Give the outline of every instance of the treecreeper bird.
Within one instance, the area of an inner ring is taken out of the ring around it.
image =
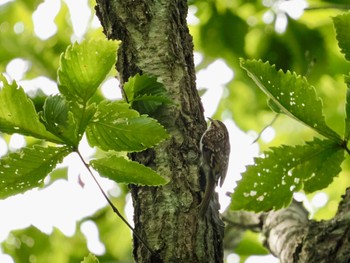
[[[204,217],[207,211],[212,198],[219,181],[220,179],[220,187],[223,185],[226,175],[228,167],[230,151],[229,133],[225,125],[221,121],[208,118],[211,121],[209,126],[202,136],[200,141],[201,159],[201,168],[205,176],[206,180],[206,184],[204,196],[199,207],[199,216]]]

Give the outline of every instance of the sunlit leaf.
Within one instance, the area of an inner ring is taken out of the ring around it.
[[[271,101],[270,104],[273,110],[279,109],[278,113],[283,113],[305,124],[324,136],[341,144],[342,140],[337,133],[327,126],[323,113],[323,108],[321,100],[317,96],[314,88],[308,83],[306,79],[288,71],[285,74],[282,70],[276,71],[275,67],[261,61],[251,60],[243,60],[242,58],[241,63],[242,68],[246,70],[249,76],[256,84],[256,85],[266,93]]]
[[[68,47],[66,51],[61,55],[60,66],[58,73],[59,91],[70,101],[77,101],[80,105],[85,105],[87,101],[91,98],[114,64],[116,60],[116,52],[118,43],[101,39],[100,40],[84,41],[80,44],[76,43]]]
[[[62,161],[64,157],[71,152],[71,148],[67,147],[43,147],[36,144],[34,147],[21,149],[19,152],[9,154],[0,160],[0,198],[5,198],[15,194],[22,193],[35,187],[42,186],[44,178],[54,169],[56,165]]]
[[[11,84],[9,84],[4,76],[0,74],[0,85],[2,81],[3,88],[0,91],[0,131],[11,134],[15,133],[19,133],[25,135],[54,142],[61,143],[62,141],[51,133],[47,131],[44,125],[39,121],[39,117],[36,111],[33,103],[26,95],[21,87],[19,87],[15,81]]]
[[[255,159],[255,164],[248,166],[246,172],[242,173],[242,178],[232,196],[231,208],[236,209],[252,210],[256,212],[265,211],[272,209],[278,209],[288,205],[291,201],[294,192],[299,191],[304,185],[304,189],[308,192],[321,189],[329,185],[333,179],[341,170],[340,166],[344,158],[344,151],[340,146],[329,140],[325,140],[313,139],[315,140],[304,145],[295,147],[289,146],[284,146],[271,148],[271,151],[265,152],[263,157]]]
[[[139,113],[134,110],[128,108],[127,103],[114,102],[109,103],[100,103],[98,106],[98,110],[88,126],[86,132],[88,140],[91,146],[97,146],[104,150],[128,151],[130,152],[143,150],[154,146],[168,137],[166,130],[154,119],[144,116],[139,116]]]
[[[91,161],[92,166],[102,175],[119,183],[135,184],[140,185],[150,185],[154,186],[166,184],[168,182],[153,170],[136,162],[131,161],[122,157],[112,156],[111,157],[99,159]]]
[[[349,32],[350,24],[350,14],[348,13],[344,13],[346,14],[339,15],[335,17],[333,17],[333,22],[335,26],[336,32],[336,37],[338,41],[338,44],[342,52],[347,60],[350,61],[350,36]]]
[[[74,122],[76,123],[77,131],[76,130],[78,140],[79,142],[82,137],[88,124],[89,124],[91,119],[94,115],[96,111],[97,108],[95,103],[89,104],[87,104],[83,106],[76,102],[71,102],[70,105],[70,110],[73,114],[74,118]]]

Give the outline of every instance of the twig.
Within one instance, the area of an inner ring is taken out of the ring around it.
[[[259,133],[257,137],[252,143],[253,144],[257,142],[260,138],[262,134],[268,127],[272,126],[277,119],[279,115],[280,114],[276,114],[271,122],[262,129]]]
[[[124,222],[133,233],[138,240],[140,240],[147,249],[151,254],[155,255],[155,252],[150,248],[146,242],[136,231],[128,222],[122,215],[120,212],[112,202],[104,191],[103,189],[96,178],[93,174],[91,170],[89,165],[87,164],[78,150],[76,150],[76,152],[86,168],[90,174],[97,185],[102,194],[112,209],[114,213],[116,213],[119,218]]]

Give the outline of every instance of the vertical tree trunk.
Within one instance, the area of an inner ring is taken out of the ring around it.
[[[120,75],[121,85],[136,73],[156,75],[167,89],[174,103],[161,109],[155,116],[165,127],[171,135],[170,139],[153,149],[133,155],[134,159],[154,169],[164,176],[170,179],[170,183],[163,187],[142,187],[132,186],[131,190],[135,209],[134,221],[136,230],[156,253],[151,255],[141,242],[134,238],[134,257],[136,262],[223,262],[223,256],[222,235],[223,227],[216,210],[209,214],[212,216],[204,220],[198,218],[198,206],[201,199],[202,193],[199,181],[199,140],[206,127],[200,100],[195,85],[195,72],[193,60],[193,43],[186,24],[187,8],[187,0],[97,0],[96,10],[106,35],[110,39],[117,39],[122,41],[118,54],[117,69]]]

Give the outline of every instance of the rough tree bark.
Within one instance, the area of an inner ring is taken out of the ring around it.
[[[350,262],[350,188],[348,188],[338,208],[337,213],[333,219],[325,221],[316,221],[308,219],[308,213],[304,208],[301,203],[294,202],[287,208],[276,211],[265,213],[256,214],[247,212],[238,212],[226,211],[224,215],[224,220],[228,226],[226,240],[225,245],[232,251],[239,241],[242,231],[249,229],[262,233],[265,238],[265,245],[270,251],[274,255],[280,259],[282,263],[343,263]]]
[[[104,28],[104,32],[109,39],[117,39],[122,41],[118,54],[117,68],[122,87],[129,77],[138,73],[156,75],[165,86],[174,102],[172,105],[163,108],[153,116],[163,124],[170,134],[171,138],[155,148],[131,156],[136,160],[154,169],[164,176],[170,179],[170,183],[163,187],[144,187],[130,186],[135,210],[134,216],[135,229],[145,240],[155,253],[151,255],[140,241],[134,238],[134,258],[136,262],[223,262],[222,227],[217,212],[214,208],[210,216],[204,220],[198,220],[198,207],[202,195],[199,172],[199,140],[206,127],[202,106],[196,89],[192,39],[189,33],[186,21],[187,11],[187,0],[97,0],[96,12]]]

